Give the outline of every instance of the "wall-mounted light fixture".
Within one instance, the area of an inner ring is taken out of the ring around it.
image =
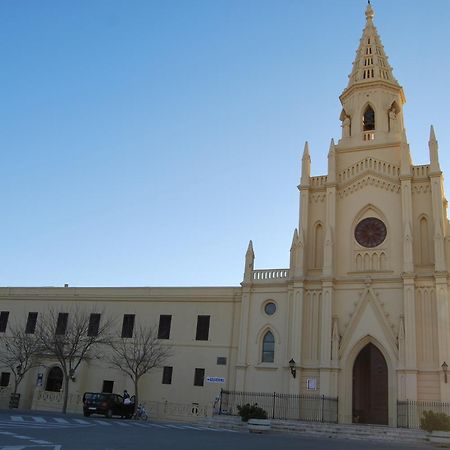
[[[447,374],[448,366],[446,362],[444,361],[442,365],[441,366],[442,369],[444,373],[444,382],[447,383]]]
[[[290,371],[294,379],[295,377],[296,379],[296,363],[292,358],[289,362]]]

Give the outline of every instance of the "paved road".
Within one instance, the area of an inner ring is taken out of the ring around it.
[[[238,431],[224,428],[213,429],[194,424],[188,424],[164,422],[151,422],[129,421],[118,419],[105,419],[98,417],[81,418],[80,416],[65,416],[52,413],[48,414],[11,413],[6,411],[0,413],[0,450],[128,450],[132,449],[171,450],[201,450],[205,449],[222,450],[287,450],[327,450],[373,450],[377,449],[408,450],[431,449],[427,446],[403,446],[391,444],[336,439],[306,438],[297,434],[272,433],[263,435],[250,434],[243,430]]]

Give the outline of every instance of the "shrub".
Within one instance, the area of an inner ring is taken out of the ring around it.
[[[424,430],[428,432],[437,431],[450,431],[450,416],[444,413],[436,413],[430,410],[431,411],[424,411],[423,416],[420,421],[420,427]]]
[[[267,419],[267,414],[265,410],[260,407],[255,403],[256,404],[252,405],[248,404],[242,405],[238,405],[237,408],[239,412],[239,414],[244,422],[248,422],[249,419]]]

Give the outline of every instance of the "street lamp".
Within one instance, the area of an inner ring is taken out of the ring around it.
[[[291,373],[294,379],[295,377],[296,379],[296,362],[291,358],[290,362],[289,360],[289,365]]]
[[[444,373],[444,382],[447,383],[447,372],[448,366],[446,362],[444,361],[442,365],[441,366],[442,369]]]

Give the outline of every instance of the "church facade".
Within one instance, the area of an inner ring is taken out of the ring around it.
[[[41,312],[50,305],[69,311],[73,305],[95,307],[114,317],[133,315],[138,323],[160,323],[169,320],[168,342],[173,346],[173,355],[165,367],[170,367],[170,384],[164,378],[165,368],[142,378],[142,400],[203,405],[213,401],[221,389],[298,394],[314,393],[339,398],[339,421],[344,423],[359,422],[396,425],[398,400],[450,401],[450,391],[443,368],[449,362],[450,324],[448,263],[450,256],[447,209],[439,160],[438,143],[432,127],[429,140],[429,164],[417,166],[412,163],[403,119],[404,91],[395,78],[373,20],[374,12],[369,3],[366,12],[366,23],[347,86],[340,96],[342,135],[337,142],[331,141],[328,156],[328,174],[321,176],[310,176],[310,147],[305,143],[301,169],[299,222],[292,239],[289,268],[262,270],[254,269],[255,257],[251,241],[246,254],[244,280],[237,288],[0,288],[0,311],[9,313],[6,321]],[[100,391],[107,381],[113,383],[116,392],[130,387],[123,375],[99,361],[85,361],[71,386],[71,392]],[[24,407],[42,408],[48,378],[56,363],[46,360],[28,374],[21,388]]]

